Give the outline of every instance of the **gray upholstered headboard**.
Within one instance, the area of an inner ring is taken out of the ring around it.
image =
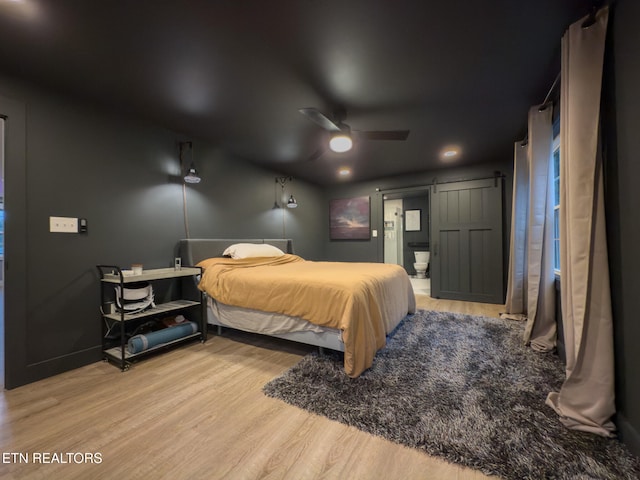
[[[293,253],[292,239],[181,239],[179,245],[179,255],[182,260],[182,264],[186,266],[192,266],[204,259],[214,257],[220,257],[226,248],[236,243],[256,243],[260,244],[265,243],[270,244],[280,249],[286,253]]]

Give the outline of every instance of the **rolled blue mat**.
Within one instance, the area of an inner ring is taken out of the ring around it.
[[[162,329],[157,331],[136,335],[129,339],[127,346],[127,350],[132,354],[139,353],[156,346],[182,338],[197,332],[198,328],[197,324],[193,322],[186,322],[180,324]]]

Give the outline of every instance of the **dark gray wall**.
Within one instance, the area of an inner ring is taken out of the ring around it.
[[[199,174],[204,178],[201,184],[187,187],[190,194],[188,200],[190,237],[195,238],[292,238],[295,253],[309,260],[321,259],[323,249],[322,234],[323,230],[319,220],[322,214],[322,191],[317,187],[295,179],[286,183],[284,198],[282,188],[275,183],[275,173],[263,170],[239,159],[228,158],[215,146],[195,144],[194,153]],[[290,194],[294,195],[300,207],[294,209],[284,208],[272,209],[276,197],[280,206],[284,206]]]
[[[637,208],[640,203],[640,190],[637,185],[640,178],[640,163],[637,156],[640,151],[640,69],[640,30],[637,25],[640,18],[640,2],[633,0],[618,0],[610,24],[605,73],[604,106],[604,129],[607,152],[605,167],[605,192],[614,325],[615,337],[617,425],[622,439],[636,455],[640,455],[640,357],[640,323],[637,318],[640,307],[640,256],[638,248],[640,244],[640,219]]]
[[[96,264],[103,263],[125,266],[137,261],[148,268],[171,266],[177,241],[185,236],[182,187],[179,181],[178,141],[185,140],[178,134],[113,113],[95,111],[89,106],[38,90],[7,78],[0,77],[0,114],[7,117],[6,198],[6,372],[5,385],[10,388],[100,359],[100,319],[98,315],[99,288]],[[293,192],[301,206],[295,210],[272,210],[276,172],[266,171],[225,155],[218,149],[195,139],[194,158],[203,178],[202,183],[186,187],[191,237],[283,237],[283,215],[287,237],[293,238],[296,252],[311,260],[323,256],[322,228],[318,222],[322,212],[322,193],[317,187],[297,181],[287,184],[287,193]],[[84,217],[88,219],[88,235],[49,233],[49,216]]]
[[[508,249],[508,235],[511,215],[511,202],[513,163],[512,159],[500,159],[495,162],[471,167],[445,168],[439,170],[427,171],[418,174],[401,176],[354,184],[340,184],[326,190],[324,202],[325,210],[324,214],[326,231],[324,235],[325,249],[325,257],[330,260],[339,261],[383,261],[383,242],[384,232],[383,223],[382,196],[387,192],[431,185],[435,182],[441,183],[491,177],[498,171],[504,175],[504,224],[503,231],[504,235],[503,244]],[[328,226],[329,221],[328,204],[331,199],[358,197],[356,196],[369,196],[371,203],[371,228],[378,230],[378,237],[360,241],[333,241],[329,239]],[[526,111],[523,115],[523,122],[526,122]],[[503,258],[508,259],[508,250]]]

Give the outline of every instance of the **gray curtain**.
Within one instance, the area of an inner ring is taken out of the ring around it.
[[[514,161],[512,211],[508,279],[506,299],[506,313],[503,317],[521,321],[526,318],[527,270],[526,265],[527,261],[526,248],[529,194],[529,170],[527,154],[528,150],[526,142],[516,142],[514,146]]]
[[[525,329],[524,339],[534,350],[545,352],[554,350],[556,342],[555,293],[555,276],[553,266],[553,194],[551,180],[553,132],[552,127],[552,113],[553,109],[551,105],[537,107],[532,107],[529,112],[529,142],[528,147],[529,169],[529,212],[527,246],[528,289],[527,298],[527,323]]]
[[[502,318],[526,319],[524,341],[534,349],[543,352],[552,351],[556,344],[555,295],[555,279],[553,267],[553,211],[551,179],[552,137],[552,105],[542,105],[530,108],[528,120],[528,142],[525,148],[516,143],[515,150],[514,179],[510,262],[506,304],[506,311]]]
[[[608,7],[597,12],[595,23],[587,27],[583,26],[584,19],[571,25],[562,40],[561,126],[560,219],[562,313],[567,357],[566,378],[559,392],[550,393],[546,402],[559,414],[562,423],[569,428],[611,437],[616,427],[611,420],[615,412],[613,339],[608,260],[605,228],[602,161],[599,145],[600,102],[605,41],[608,18]]]

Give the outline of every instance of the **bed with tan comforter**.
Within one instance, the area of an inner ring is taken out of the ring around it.
[[[307,261],[297,255],[287,254],[279,257],[259,257],[240,259],[220,257],[204,259],[197,264],[205,269],[198,287],[219,302],[229,305],[299,317],[313,324],[341,330],[345,348],[344,365],[346,373],[355,378],[372,365],[376,352],[385,346],[387,336],[407,314],[415,312],[415,297],[407,273],[401,266],[380,263],[330,262]]]

